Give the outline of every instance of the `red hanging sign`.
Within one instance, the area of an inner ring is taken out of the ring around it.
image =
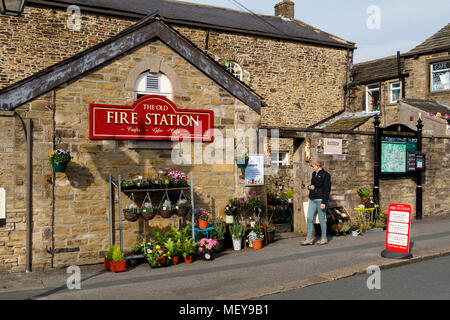
[[[410,239],[411,211],[411,206],[406,204],[390,204],[389,208],[386,232],[386,250],[404,253],[409,253]]]
[[[213,142],[213,123],[214,115],[212,110],[200,110],[178,109],[174,103],[165,97],[156,95],[150,95],[141,98],[134,102],[132,106],[121,106],[98,104],[90,104],[90,128],[89,139],[96,139],[160,140],[181,141],[194,141]]]

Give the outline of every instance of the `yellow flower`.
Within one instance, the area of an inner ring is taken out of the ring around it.
[[[158,245],[157,244],[156,249],[160,249],[160,246]]]

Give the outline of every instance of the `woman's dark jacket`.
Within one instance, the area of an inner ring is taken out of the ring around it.
[[[315,186],[315,190],[309,190],[309,199],[313,200],[316,199],[322,199],[322,204],[326,204],[329,200],[330,193],[331,189],[331,177],[329,173],[322,168],[317,174],[315,171],[312,174],[311,185]]]

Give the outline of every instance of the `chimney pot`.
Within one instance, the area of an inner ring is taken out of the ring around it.
[[[275,16],[282,16],[286,17],[290,19],[294,19],[294,7],[295,5],[293,1],[287,0],[282,0],[284,1],[278,3],[274,6],[275,12]]]

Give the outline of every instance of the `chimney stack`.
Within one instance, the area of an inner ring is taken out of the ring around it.
[[[278,3],[274,6],[275,12],[275,16],[282,16],[286,17],[290,19],[294,19],[294,6],[295,6],[294,2],[293,2],[289,0],[282,0],[284,1]]]

